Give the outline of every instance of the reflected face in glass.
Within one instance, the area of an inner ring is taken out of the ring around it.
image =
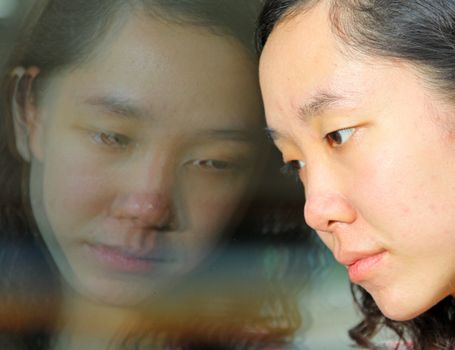
[[[334,37],[325,7],[317,6],[310,11],[287,20],[277,26],[266,45],[260,63],[260,78],[265,107],[267,123],[289,169],[295,169],[305,188],[306,200],[304,215],[309,225],[313,227],[340,263],[346,266],[351,281],[364,287],[373,297],[384,314],[392,319],[403,320],[415,317],[448,295],[455,295],[455,217],[451,214],[455,209],[455,188],[452,183],[455,172],[455,142],[452,122],[454,106],[444,102],[434,90],[430,90],[414,70],[403,62],[342,53],[340,41]]]
[[[254,64],[244,48],[232,38],[215,34],[208,29],[171,23],[147,17],[131,17],[97,46],[93,57],[82,65],[52,77],[45,89],[37,110],[37,122],[31,133],[34,158],[31,179],[32,204],[40,229],[63,276],[77,291],[93,299],[114,304],[135,304],[196,267],[211,251],[234,213],[245,199],[254,166],[257,148],[253,133],[261,124],[261,107]]]

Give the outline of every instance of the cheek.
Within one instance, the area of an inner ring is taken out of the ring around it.
[[[410,154],[400,151],[399,147],[390,146],[390,148],[383,148],[379,151],[360,157],[361,161],[352,171],[354,175],[350,184],[350,191],[352,195],[353,204],[359,211],[362,217],[377,229],[386,232],[388,228],[393,227],[397,229],[401,226],[406,229],[401,233],[412,231],[412,225],[416,224],[414,219],[423,214],[427,214],[430,203],[425,198],[425,189],[431,175],[422,172],[422,165],[419,159]]]
[[[455,192],[450,180],[455,172],[455,166],[447,167],[447,160],[452,157],[445,147],[438,140],[430,140],[420,144],[413,142],[405,142],[392,144],[377,151],[361,157],[362,161],[352,173],[356,173],[350,184],[353,201],[364,219],[389,242],[401,242],[409,246],[416,245],[423,245],[423,241],[429,239],[436,232],[446,232],[455,222],[446,214],[455,209]],[[444,176],[444,172],[449,172],[450,176]]]
[[[198,189],[194,187],[190,191],[186,191],[186,200],[190,218],[192,225],[197,232],[205,232],[206,235],[217,237],[226,226],[240,218],[232,216],[235,212],[246,204],[247,198],[246,194],[247,188],[247,181],[244,179],[230,183],[204,186]]]
[[[100,169],[99,164],[86,155],[77,154],[73,151],[69,154],[63,150],[57,153],[49,153],[44,167],[43,192],[44,202],[47,214],[53,226],[57,224],[56,232],[67,231],[70,227],[83,225],[88,220],[98,215],[105,210],[109,197],[109,175]]]

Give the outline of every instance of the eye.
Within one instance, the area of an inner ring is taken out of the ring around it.
[[[325,136],[330,146],[334,147],[338,147],[346,143],[356,130],[355,128],[346,128],[338,130],[329,133]]]
[[[108,132],[96,132],[92,134],[92,136],[93,140],[98,144],[114,148],[119,148],[124,149],[128,147],[131,143],[131,139],[128,137],[124,135],[116,133]]]
[[[280,168],[280,172],[285,175],[290,176],[296,177],[297,180],[298,178],[298,174],[300,170],[304,168],[305,164],[305,162],[301,160],[292,160],[287,162]]]
[[[223,171],[236,170],[239,166],[239,165],[235,163],[227,161],[212,159],[205,159],[199,160],[200,159],[191,161],[191,165],[204,169],[210,170]]]

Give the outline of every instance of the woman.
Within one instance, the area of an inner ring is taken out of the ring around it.
[[[452,178],[455,173],[455,145],[453,135],[455,66],[454,35],[455,1],[369,1],[295,1],[271,0],[266,2],[257,32],[258,46],[262,52],[260,64],[260,80],[270,132],[282,154],[288,170],[297,172],[305,188],[306,201],[304,213],[307,223],[315,230],[340,263],[346,266],[356,297],[364,316],[363,321],[349,333],[361,347],[374,348],[373,336],[384,326],[393,329],[402,341],[416,349],[453,349],[455,345],[455,236],[454,225],[455,196]]]
[[[254,16],[254,6],[239,1],[87,1],[60,0],[39,2],[32,10],[5,71],[2,92],[1,180],[5,187],[1,202],[2,267],[2,347],[67,349],[120,347],[171,348],[245,348],[282,339],[298,326],[298,320],[290,315],[276,312],[276,306],[292,301],[265,293],[252,297],[259,289],[237,287],[232,299],[212,285],[228,279],[222,273],[232,268],[214,252],[227,245],[228,236],[246,242],[264,231],[260,216],[248,215],[248,221],[238,222],[257,185],[264,146],[259,132],[262,124],[260,100],[253,56],[248,49],[250,27]],[[253,271],[260,270],[257,257],[244,260],[252,272],[239,274],[232,281],[237,282],[251,278]],[[274,307],[264,318],[264,304],[273,302]],[[276,316],[288,318],[287,323],[276,327]],[[279,264],[274,263],[269,272],[276,275]],[[262,276],[256,284],[270,283]],[[290,228],[281,228],[275,232],[287,232]]]

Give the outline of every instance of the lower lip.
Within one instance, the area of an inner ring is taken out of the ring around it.
[[[354,263],[348,266],[348,272],[350,280],[354,283],[358,283],[366,279],[373,269],[377,268],[386,253],[384,252],[364,258],[358,260]]]
[[[153,267],[156,262],[154,259],[137,257],[128,255],[118,250],[109,247],[97,245],[97,246],[92,245],[88,245],[88,249],[92,256],[100,263],[104,266],[108,268],[116,271],[134,273],[142,273],[150,271]]]

